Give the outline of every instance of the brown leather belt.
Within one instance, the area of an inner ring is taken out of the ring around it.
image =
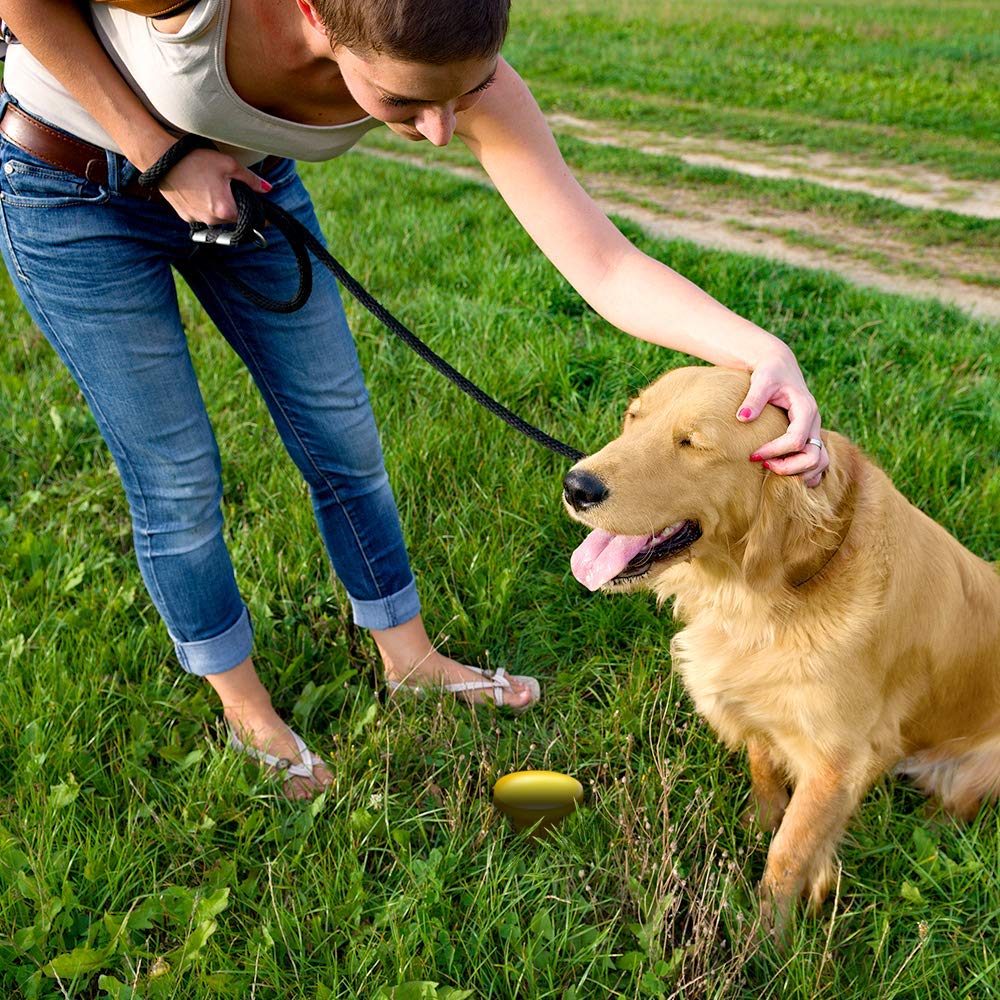
[[[15,145],[50,165],[105,187],[109,186],[106,150],[60,131],[33,117],[12,103],[8,103],[0,117],[0,133]],[[159,189],[139,186],[137,178],[133,178],[124,187],[120,193],[150,201],[164,201]],[[265,172],[281,161],[280,157],[270,156],[256,166],[257,172]]]
[[[60,131],[36,119],[12,103],[8,103],[0,117],[0,133],[15,145],[52,166],[106,187],[109,182],[106,150]],[[125,186],[122,193],[147,200],[164,200],[157,189],[140,187],[136,178]]]

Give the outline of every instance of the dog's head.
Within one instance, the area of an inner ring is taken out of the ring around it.
[[[770,404],[752,423],[739,422],[735,414],[749,387],[749,374],[720,368],[692,367],[671,371],[641,393],[628,407],[621,435],[596,453],[581,460],[565,475],[563,499],[570,516],[594,530],[572,556],[573,574],[589,589],[624,590],[645,587],[654,589],[672,565],[683,559],[707,558],[737,568],[752,586],[793,582],[819,558],[832,512],[826,485],[808,491],[799,477],[778,477],[749,459],[756,449],[786,431],[787,414]]]

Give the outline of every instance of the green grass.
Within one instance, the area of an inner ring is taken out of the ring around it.
[[[426,981],[478,997],[988,997],[997,980],[996,942],[982,936],[1000,916],[1000,820],[990,808],[969,828],[927,825],[916,794],[888,780],[869,795],[842,850],[843,881],[819,920],[803,920],[785,960],[747,934],[767,844],[739,824],[748,786],[744,768],[696,717],[669,668],[670,617],[647,597],[588,596],[568,575],[568,555],[581,534],[559,510],[561,460],[519,438],[456,392],[354,306],[350,307],[427,611],[451,653],[537,673],[545,687],[544,705],[520,720],[433,702],[386,706],[377,695],[372,647],[348,625],[345,597],[326,569],[306,496],[245,374],[188,298],[183,301],[197,363],[225,456],[227,531],[257,631],[260,667],[280,707],[334,765],[336,785],[312,806],[290,806],[222,747],[208,690],[179,671],[132,562],[124,501],[96,431],[75,390],[4,285],[2,508],[0,527],[6,559],[0,606],[3,796],[0,814],[0,979],[7,995],[31,997],[368,997],[402,982]],[[613,435],[627,395],[682,358],[614,333],[585,307],[530,245],[496,198],[477,185],[354,156],[306,173],[339,256],[439,351],[528,418],[584,450]],[[834,278],[646,238],[632,228],[629,235],[739,310],[788,339],[800,356],[829,424],[850,434],[884,465],[908,495],[976,551],[995,559],[997,540],[998,330],[939,306],[860,291]],[[488,792],[498,775],[519,767],[551,767],[580,777],[588,804],[546,843],[517,839],[491,810]],[[407,200],[385,197],[406,184]]]
[[[804,213],[830,227],[847,224],[869,234],[900,241],[914,248],[955,246],[978,251],[1000,265],[1000,220],[987,219],[941,210],[924,210],[908,207],[891,200],[857,192],[834,189],[813,181],[761,178],[717,167],[691,165],[679,158],[591,143],[573,136],[560,134],[557,126],[556,133],[563,156],[579,176],[597,178],[613,191],[618,183],[626,193],[638,184],[653,192],[657,188],[695,191],[707,202],[751,204],[759,211]],[[371,133],[364,146],[421,158],[430,166],[446,164],[454,168],[475,167],[473,155],[459,145],[442,152],[413,146],[389,133]],[[663,197],[660,212],[670,214],[670,196]]]
[[[346,599],[323,555],[305,492],[248,377],[186,292],[181,307],[223,456],[228,540],[256,629],[258,665],[280,709],[333,765],[335,785],[311,806],[286,804],[250,765],[225,750],[208,688],[182,673],[138,576],[121,486],[81,397],[4,282],[0,281],[0,770],[0,996],[16,998],[370,998],[395,989],[394,997],[548,998],[992,998],[1000,992],[1000,810],[990,807],[964,829],[924,816],[922,798],[888,777],[868,795],[841,848],[842,881],[818,918],[801,920],[785,957],[749,933],[767,841],[740,824],[749,785],[745,767],[695,715],[668,662],[672,619],[646,595],[590,596],[571,579],[567,558],[583,534],[560,511],[562,460],[523,440],[444,382],[356,306],[349,306],[430,627],[453,655],[538,675],[544,703],[520,719],[443,702],[385,704],[371,642],[351,626]],[[997,176],[996,35],[987,29],[988,3],[675,3],[518,2],[508,54],[549,108],[632,125],[838,150],[880,161],[917,162],[969,179]],[[480,185],[366,156],[304,170],[337,256],[435,349],[524,417],[584,451],[614,435],[628,396],[684,358],[609,330],[537,253],[496,197]],[[1000,558],[1000,328],[936,304],[862,290],[830,275],[654,239],[620,222],[638,244],[793,345],[828,425],[848,434],[885,468],[906,495],[982,557]],[[575,169],[659,186],[678,185],[808,211],[921,247],[957,245],[995,253],[997,225],[794,182],[757,181],[626,150],[600,149],[566,138]],[[586,785],[586,807],[541,843],[516,837],[490,807],[490,788],[499,775],[524,766],[569,771]],[[449,148],[434,158],[461,166],[465,156]]]
[[[875,5],[838,0],[805,6],[784,0],[737,4],[716,0],[661,3],[657,0],[631,0],[617,5],[585,0],[555,6],[535,0],[522,0],[506,55],[532,84],[544,106],[594,119],[609,119],[681,133],[708,134],[868,155],[881,161],[920,162],[962,177],[996,179],[996,136],[1000,130],[1000,36],[988,27],[997,14],[993,4],[903,0]]]

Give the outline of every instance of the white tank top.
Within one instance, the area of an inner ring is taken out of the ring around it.
[[[151,20],[103,3],[90,4],[95,31],[117,67],[148,109],[172,132],[196,134],[210,138],[246,166],[271,154],[315,162],[336,157],[355,145],[366,132],[382,123],[370,117],[337,126],[313,126],[288,121],[254,108],[237,95],[228,78],[225,63],[226,36],[231,0],[199,0],[179,34],[158,33]],[[3,77],[4,85],[25,111],[88,142],[120,152],[113,139],[22,45],[12,45],[8,50]]]

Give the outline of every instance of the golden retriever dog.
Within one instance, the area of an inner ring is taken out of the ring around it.
[[[831,463],[820,485],[810,490],[799,477],[780,477],[748,459],[756,448],[787,430],[787,415],[771,405],[753,423],[738,422],[734,416],[748,389],[749,375],[720,368],[695,367],[672,371],[643,391],[627,410],[621,436],[574,466],[564,478],[564,503],[571,516],[594,530],[571,557],[575,577],[592,590],[618,591],[649,587],[661,600],[674,596],[674,614],[685,626],[672,640],[671,656],[696,707],[730,748],[747,747],[755,816],[773,835],[760,891],[763,920],[781,935],[797,898],[820,906],[835,878],[834,852],[845,825],[874,781],[886,771],[908,774],[949,813],[967,819],[1000,791],[1000,575],[902,497],[885,474],[839,433],[822,433]]]

